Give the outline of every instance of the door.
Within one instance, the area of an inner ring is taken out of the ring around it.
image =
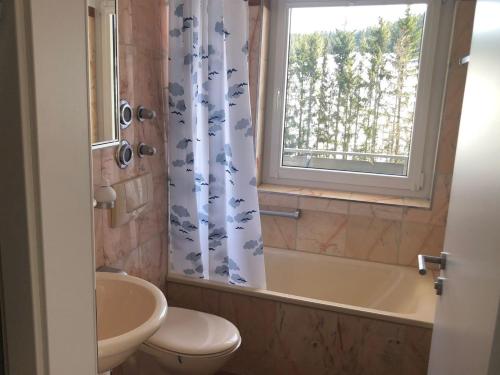
[[[469,66],[458,142],[445,243],[445,249],[449,253],[447,266],[441,275],[445,277],[443,293],[438,302],[431,348],[429,375],[500,375],[500,369],[493,369],[495,356],[492,351],[499,343],[495,337],[500,294],[500,21],[500,0],[478,0],[476,10]]]

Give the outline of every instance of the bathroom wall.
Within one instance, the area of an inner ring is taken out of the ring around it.
[[[93,151],[93,182],[96,187],[107,179],[111,184],[150,172],[154,176],[154,201],[151,209],[140,217],[118,228],[110,228],[111,210],[95,209],[95,254],[96,266],[109,265],[123,269],[132,275],[141,277],[163,288],[167,269],[167,183],[165,115],[163,111],[163,89],[166,85],[167,27],[168,16],[166,0],[118,0],[119,22],[120,92],[121,98],[127,99],[135,109],[139,104],[156,111],[157,117],[153,120],[140,123],[136,119],[128,129],[122,131],[122,137],[135,146],[141,141],[155,147],[158,151],[156,155],[140,159],[136,155],[133,162],[128,168],[121,170],[115,162],[116,147]]]
[[[408,206],[391,204],[402,199],[381,198],[376,196],[367,197],[371,203],[362,203],[345,200],[321,198],[327,193],[308,189],[269,187],[262,186],[259,193],[261,208],[281,210],[302,209],[302,217],[298,220],[266,216],[262,217],[264,243],[268,246],[395,264],[412,265],[416,263],[417,254],[422,253],[437,255],[443,248],[444,238],[457,136],[467,68],[458,64],[458,58],[468,54],[472,30],[475,1],[459,1],[455,24],[441,130],[439,138],[435,183],[431,208],[413,208]],[[302,190],[308,190],[313,197],[301,196]],[[384,202],[389,204],[380,204],[376,202]]]

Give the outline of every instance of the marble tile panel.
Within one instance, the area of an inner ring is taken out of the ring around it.
[[[430,345],[431,330],[340,313],[242,295],[169,282],[167,297],[172,305],[201,310],[222,316],[234,322],[240,331],[243,339],[242,346],[235,356],[222,370],[241,375],[281,374],[316,375],[324,374],[333,375],[425,375]]]
[[[259,192],[259,204],[262,206],[274,206],[280,208],[291,208],[293,209],[298,208],[298,196],[280,194],[261,192]]]
[[[296,245],[297,229],[297,221],[293,219],[273,216],[261,215],[262,236],[265,246],[274,247],[285,249],[295,249]],[[265,208],[273,208],[272,206]]]
[[[161,29],[160,20],[161,0],[150,0],[146,1],[142,0],[131,0],[132,23],[132,27],[134,42],[135,45],[152,50],[159,50],[161,47]]]
[[[135,221],[132,221],[117,228],[111,228],[111,214],[110,210],[103,210],[104,213],[103,218],[104,231],[103,238],[103,251],[105,264],[114,264],[120,259],[126,257],[132,250],[137,248],[139,244],[138,240],[137,225]]]
[[[344,214],[344,215],[348,214],[349,206],[349,202],[340,200],[306,197],[299,197],[299,208],[303,210],[308,210],[326,212],[331,213]]]
[[[353,215],[349,217],[347,228],[347,233],[346,256],[358,259],[388,263],[397,263],[398,255],[398,248],[400,237],[401,223],[398,221],[382,219],[375,217]]]
[[[133,21],[132,12],[132,0],[118,0],[118,14],[119,36],[119,43],[123,45],[129,44],[133,44],[133,38],[132,19]]]
[[[408,221],[424,223],[428,223],[436,225],[445,225],[447,217],[451,189],[452,175],[437,175],[435,183],[431,208],[429,209],[409,208],[405,211],[403,219],[404,221]]]
[[[102,177],[101,170],[102,150],[98,149],[92,151],[92,180],[94,187],[99,186],[101,182],[101,175]]]
[[[104,214],[102,210],[98,209],[94,209],[94,240],[95,262],[95,267],[97,268],[105,264],[104,249],[104,242],[103,238],[104,234],[104,227],[103,218]]]
[[[162,275],[161,265],[162,265],[161,259],[162,255],[162,242],[161,235],[159,234],[147,242],[140,245],[140,249],[141,277],[159,287],[163,286],[162,285],[161,275]]]
[[[347,215],[333,214],[323,212],[303,210],[301,216],[298,220],[297,225],[297,239],[296,250],[332,255],[343,255],[345,251],[347,220]]]
[[[125,99],[134,107],[135,97],[134,76],[140,73],[135,71],[136,67],[135,63],[136,47],[132,45],[120,45],[119,52],[120,95],[120,99]],[[131,130],[128,133],[133,132],[134,127],[131,129],[130,127],[126,130]]]
[[[401,368],[401,374],[410,375],[426,374],[429,362],[430,351],[432,334],[432,330],[416,327],[409,326],[406,328],[405,343],[401,355],[401,359],[402,363]]]
[[[356,202],[352,202],[349,206],[349,214],[352,215],[364,216],[390,220],[402,220],[404,208],[400,206],[395,206],[375,204],[362,203]]]
[[[399,256],[398,263],[402,265],[417,265],[417,254],[438,255],[443,250],[445,233],[445,226],[423,223],[407,222],[403,222],[402,225],[401,241],[399,249]]]

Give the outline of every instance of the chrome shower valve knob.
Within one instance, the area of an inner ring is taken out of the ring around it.
[[[142,106],[139,106],[137,109],[137,118],[140,122],[144,122],[146,120],[151,120],[155,118],[156,117],[156,113],[154,110],[148,109]]]
[[[144,143],[139,143],[139,145],[137,147],[137,153],[140,158],[144,157],[145,156],[151,156],[155,155],[157,151],[155,147],[148,145]]]

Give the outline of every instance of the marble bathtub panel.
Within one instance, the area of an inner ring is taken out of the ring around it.
[[[353,215],[349,217],[347,228],[347,238],[346,251],[345,256],[353,258],[388,263],[397,263],[398,255],[398,247],[400,239],[401,223],[400,221],[382,219],[375,217]]]
[[[445,233],[445,226],[423,223],[407,222],[403,222],[402,227],[401,241],[399,251],[399,256],[398,263],[402,265],[417,265],[417,254],[438,255],[443,250]]]
[[[273,355],[282,362],[291,361],[309,367],[334,367],[335,362],[334,353],[335,346],[339,337],[337,329],[338,325],[338,314],[327,311],[311,309],[306,307],[290,304],[278,303],[275,327],[277,337]]]
[[[326,212],[331,213],[344,214],[344,215],[348,214],[349,206],[349,202],[345,201],[329,199],[308,197],[299,197],[299,208],[303,210],[308,210]]]
[[[408,326],[406,329],[405,344],[403,348],[401,360],[402,361],[401,374],[410,375],[426,374],[429,362],[430,349],[432,334],[432,330],[416,327]]]
[[[347,221],[347,215],[333,214],[323,212],[303,210],[301,216],[297,222],[297,240],[296,249],[298,250],[323,254],[336,255],[343,255],[345,251]]]
[[[297,221],[293,219],[273,216],[261,215],[262,236],[265,246],[287,249],[296,249],[297,225]],[[265,207],[269,209],[274,207]]]
[[[234,357],[222,370],[239,375],[283,374],[312,375],[326,374],[333,375],[425,375],[430,345],[431,330],[339,313],[263,299],[169,282],[167,289],[167,295],[170,305],[196,309],[225,317],[235,323],[242,335],[242,345]]]

